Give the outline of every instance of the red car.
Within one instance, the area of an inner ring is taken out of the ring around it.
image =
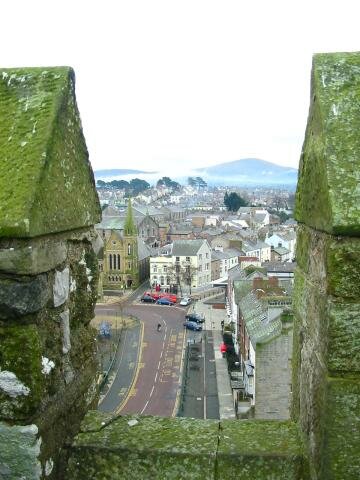
[[[153,300],[157,300],[160,298],[168,298],[172,303],[176,303],[177,301],[177,297],[175,294],[163,292],[151,292],[147,291],[144,295],[152,296],[151,297],[155,299]]]

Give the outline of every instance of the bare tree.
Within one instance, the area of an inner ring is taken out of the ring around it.
[[[198,270],[197,268],[193,266],[190,262],[184,261],[182,262],[177,262],[173,265],[168,267],[167,274],[171,281],[171,284],[176,285],[179,291],[181,296],[183,295],[183,287],[188,287],[189,293],[191,295],[192,282],[195,277]]]

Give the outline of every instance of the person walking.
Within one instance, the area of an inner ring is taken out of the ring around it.
[[[157,325],[157,331],[159,332],[161,329],[161,325],[159,322]]]

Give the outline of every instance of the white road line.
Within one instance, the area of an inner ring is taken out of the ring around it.
[[[162,358],[163,354],[163,350],[161,351],[160,360]]]
[[[158,371],[155,376],[154,384],[155,383],[156,383],[158,375]]]
[[[140,414],[144,414],[143,413],[147,407],[149,402],[150,401],[147,401],[144,407],[140,413]]]
[[[154,391],[154,384],[150,393],[150,397],[151,397]]]
[[[161,362],[159,361],[157,369],[158,371],[160,368],[160,366]]]

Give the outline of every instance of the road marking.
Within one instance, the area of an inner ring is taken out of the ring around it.
[[[154,383],[156,383],[157,382],[158,372],[156,372]]]
[[[144,335],[144,324],[141,320],[140,323],[141,332],[140,336],[140,340],[138,344],[138,357],[137,355],[138,361],[136,371],[131,384],[128,391],[128,395],[125,397],[123,401],[115,411],[116,414],[119,414],[120,412],[124,407],[130,398],[132,390],[133,390],[135,385],[137,381],[140,370],[139,365],[141,365],[142,355],[142,350],[141,346],[143,341]]]
[[[179,380],[178,378],[179,385],[176,396],[174,407],[172,413],[171,417],[175,417],[178,411],[181,393],[181,385],[183,373],[184,358],[185,352],[185,344],[186,336],[184,331],[182,334],[183,343],[182,344],[182,354],[181,363],[179,371]],[[181,333],[179,337],[181,341]]]
[[[163,350],[161,351],[160,360],[162,358],[163,354]]]
[[[160,368],[160,366],[161,362],[159,361],[157,369],[158,371]]]
[[[140,414],[144,414],[143,413],[147,407],[149,402],[150,401],[147,401],[144,407],[140,413]]]
[[[150,393],[150,397],[151,397],[154,391],[154,384]]]

